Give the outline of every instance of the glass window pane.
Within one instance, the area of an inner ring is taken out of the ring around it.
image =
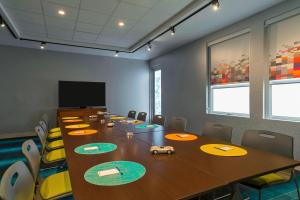
[[[300,108],[299,104],[300,100],[300,83],[293,83],[289,84],[285,84],[271,85],[272,103],[272,111],[271,111],[273,116],[280,116],[291,117],[300,118]]]
[[[161,70],[158,70],[154,72],[154,114],[157,115],[157,114],[161,114]]]
[[[237,113],[240,114],[249,114],[249,87],[233,87],[229,88],[213,88],[212,91],[212,100],[213,100],[212,104],[213,108],[213,112]]]

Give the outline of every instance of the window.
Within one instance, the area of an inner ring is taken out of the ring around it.
[[[209,46],[209,66],[210,78],[208,102],[208,113],[232,115],[245,116],[249,116],[249,47],[250,49],[249,41],[250,39],[248,31],[230,37]]]
[[[269,61],[268,65],[269,69],[269,80],[266,95],[266,116],[269,118],[298,121],[300,120],[300,109],[299,105],[300,99],[300,34],[299,36],[300,29],[299,25],[300,21],[300,14],[286,19],[280,19],[274,22],[267,24],[267,38]]]
[[[161,70],[158,70],[154,71],[154,115],[162,114],[161,113]]]

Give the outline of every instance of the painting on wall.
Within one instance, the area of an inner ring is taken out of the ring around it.
[[[225,41],[213,45],[209,47],[210,53],[210,81],[211,85],[230,84],[238,83],[249,82],[249,47],[250,49],[249,40],[249,34],[243,34]]]
[[[300,78],[300,26],[299,28],[300,20],[300,16],[298,15],[278,22],[270,25],[268,28],[268,36],[267,34],[269,53],[269,80],[278,80],[287,79]]]

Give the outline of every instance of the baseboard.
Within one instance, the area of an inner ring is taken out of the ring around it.
[[[32,131],[29,131],[27,132],[12,133],[8,133],[0,134],[0,139],[7,139],[14,138],[27,137],[36,136],[36,133]]]

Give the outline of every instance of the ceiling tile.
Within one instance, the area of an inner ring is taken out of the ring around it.
[[[86,10],[80,10],[79,13],[79,17],[78,21],[81,22],[88,23],[96,25],[100,25],[102,26],[106,24],[110,17],[109,15],[106,15],[90,11]]]
[[[191,0],[162,0],[156,4],[153,8],[154,9],[152,10],[158,14],[160,13],[165,15],[166,14],[170,15],[171,16],[175,15],[178,12],[190,3],[193,1]]]
[[[119,38],[120,37],[106,36],[101,36],[95,41],[98,45],[99,44],[105,45],[118,46]]]
[[[57,17],[63,19],[65,19],[76,20],[78,11],[76,8],[66,6],[53,3],[46,2],[45,1],[43,5],[44,9],[45,15],[50,16]],[[65,15],[64,16],[60,16],[58,13],[58,11],[61,9],[65,11]]]
[[[51,28],[53,29],[49,29],[48,32],[49,35],[53,35],[65,37],[70,38],[72,38],[73,34],[73,31],[64,29]]]
[[[87,33],[79,32],[75,32],[75,34],[73,40],[81,42],[93,42],[97,39],[98,35],[96,34]]]
[[[25,31],[22,32],[22,36],[23,38],[38,39],[42,39],[46,38],[46,33],[34,33],[30,31],[29,32]]]
[[[60,5],[70,6],[71,7],[78,8],[80,3],[80,0],[43,0],[45,1],[59,4]]]
[[[28,33],[41,34],[46,35],[46,30],[44,25],[28,23],[22,23],[19,25],[17,25],[18,30],[22,33]]]
[[[63,40],[72,41],[72,36],[62,35],[56,35],[48,34],[48,38],[58,40]]]
[[[35,13],[22,11],[14,9],[7,9],[7,11],[10,17],[12,18],[13,22],[17,23],[17,25],[19,21],[24,22],[38,24],[44,24],[44,20],[42,14]]]
[[[38,13],[42,13],[41,4],[40,0],[1,0],[1,4],[2,2],[6,8],[7,7],[18,9],[20,10],[33,12]]]
[[[52,29],[53,28],[57,28],[64,29],[73,30],[75,25],[75,21],[62,19],[57,17],[51,17],[47,16],[46,19],[47,26],[48,30]]]
[[[99,12],[105,14],[111,14],[115,8],[118,4],[119,3],[118,0],[81,0],[81,8],[84,9],[95,11],[95,12]]]
[[[77,23],[76,28],[76,30],[80,32],[84,32],[98,34],[103,28],[102,26],[98,26],[90,24],[84,23],[79,23],[81,22]]]
[[[138,20],[146,14],[149,9],[141,6],[136,6],[138,5],[122,2],[118,5],[118,6],[114,13],[114,16],[123,18],[131,20]]]
[[[104,28],[101,33],[100,35],[102,36],[109,37],[109,36],[112,37],[120,38],[126,35],[127,31],[125,30],[118,30],[114,29]]]
[[[158,1],[159,0],[123,0],[123,2],[126,2],[134,4],[141,6],[150,8],[154,6]]]

